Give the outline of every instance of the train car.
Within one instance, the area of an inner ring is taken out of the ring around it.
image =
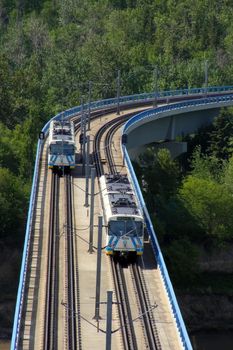
[[[104,215],[104,218],[107,229],[106,242],[106,255],[113,255],[117,254],[127,256],[130,254],[137,255],[143,255],[143,243],[144,223],[144,219],[131,183],[127,175],[107,175],[100,176],[100,185]]]
[[[49,136],[48,153],[48,167],[55,170],[58,169],[62,169],[69,170],[75,168],[75,149],[74,130],[74,126],[73,122],[69,121],[59,121],[53,120],[50,124]]]

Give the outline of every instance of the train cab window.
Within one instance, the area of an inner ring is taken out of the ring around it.
[[[140,238],[143,234],[143,223],[139,221],[129,220],[126,221],[122,220],[123,221],[117,220],[119,221],[110,221],[109,224],[109,235],[121,236],[125,235],[130,237],[135,236],[139,236]]]
[[[143,226],[142,222],[138,221],[128,220],[130,221],[126,221],[126,234],[130,236],[140,236],[140,238],[143,234]]]
[[[49,149],[49,150],[51,154],[62,155],[73,155],[75,151],[75,149],[73,145],[51,145]]]
[[[109,224],[109,235],[121,236],[125,234],[125,222],[123,221],[110,221]]]

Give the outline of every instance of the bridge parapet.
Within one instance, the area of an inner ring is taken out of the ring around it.
[[[154,252],[158,266],[161,272],[161,275],[163,279],[164,286],[168,296],[173,314],[175,319],[179,335],[182,343],[185,350],[191,350],[192,346],[185,326],[175,294],[170,279],[163,257],[150,217],[145,203],[142,195],[140,187],[127,151],[125,146],[123,146],[123,151],[124,157],[132,178],[134,186],[140,202],[141,207],[142,207],[146,222],[146,226],[151,240]]]

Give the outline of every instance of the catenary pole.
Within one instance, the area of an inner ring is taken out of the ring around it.
[[[91,199],[90,216],[90,226],[89,243],[89,248],[88,252],[91,253],[93,253],[93,236],[94,212],[94,196],[95,178],[95,168],[91,168]]]
[[[88,83],[88,126],[87,130],[90,131],[90,127],[91,113],[91,97],[92,83],[90,80]]]
[[[85,174],[86,178],[85,193],[85,207],[88,207],[89,205],[89,165],[90,143],[90,137],[91,136],[87,135],[86,153],[86,170]]]
[[[113,292],[111,291],[107,291],[107,321],[106,338],[106,350],[111,350],[111,344],[112,326],[112,298]]]
[[[120,79],[121,81],[120,74],[120,70],[118,70],[117,83],[117,115],[121,114],[120,113]]]
[[[207,97],[208,89],[208,60],[205,60],[205,91]]]
[[[96,281],[96,289],[95,308],[95,314],[94,319],[96,319],[98,321],[100,318],[100,293],[101,275],[101,260],[102,242],[102,223],[103,219],[102,216],[99,216],[98,219],[98,239],[97,258],[97,262]]]
[[[158,70],[157,66],[155,66],[153,74],[154,76],[154,100],[153,107],[157,107],[157,102],[158,86]]]

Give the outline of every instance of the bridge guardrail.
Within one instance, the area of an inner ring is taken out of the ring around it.
[[[141,207],[142,207],[146,223],[147,229],[149,233],[151,240],[157,263],[160,269],[166,291],[168,295],[169,300],[176,323],[178,330],[183,346],[185,350],[192,350],[192,346],[182,317],[176,298],[165,263],[163,257],[152,223],[148,212],[142,195],[140,187],[127,151],[125,146],[123,144],[123,153],[129,170],[131,175],[136,192],[140,202]]]
[[[18,289],[15,311],[14,320],[11,343],[11,350],[16,350],[18,347],[19,336],[24,295],[25,291],[26,272],[28,267],[28,258],[30,242],[32,222],[34,213],[35,201],[37,191],[39,168],[39,162],[43,144],[43,140],[38,140],[37,150],[34,171],[32,187],[29,206],[24,245]],[[233,86],[218,86],[216,87],[200,88],[184,89],[165,91],[161,91],[156,94],[158,98],[170,97],[196,94],[219,93],[229,91],[233,91]],[[50,121],[53,119],[59,120],[63,118],[70,118],[75,115],[81,113],[83,107],[79,106],[77,106],[59,113],[49,121],[45,125],[42,130],[45,134],[48,133]],[[155,93],[145,93],[120,97],[119,102],[122,105],[132,102],[148,100],[155,98]],[[108,99],[91,102],[90,106],[91,110],[94,110],[117,105],[119,99],[115,98]],[[83,106],[85,112],[89,108],[89,104]]]
[[[233,84],[228,86],[219,86],[204,88],[179,89],[177,90],[161,91],[157,93],[157,98],[172,97],[190,95],[201,95],[211,93],[219,93],[223,92],[232,91],[233,93]],[[153,91],[152,93],[145,93],[119,97],[120,104],[123,105],[131,102],[151,100],[156,97]],[[90,106],[91,110],[100,109],[104,107],[108,107],[116,105],[118,101],[117,98],[110,98],[108,99],[91,102]],[[54,119],[69,118],[77,114],[82,112],[82,106],[77,106],[59,113],[54,117]],[[48,131],[50,121],[44,126],[43,131],[46,132]],[[83,108],[86,112],[89,108],[89,104],[84,104]]]
[[[33,216],[35,204],[35,200],[37,191],[38,178],[40,166],[39,165],[40,160],[42,143],[41,140],[38,140],[37,150],[34,171],[31,194],[30,199],[28,214],[26,229],[25,239],[23,253],[22,258],[22,262],[19,281],[15,311],[15,315],[12,334],[11,349],[17,349],[19,341],[19,337],[22,313],[24,292],[25,292],[26,275],[27,271],[29,254],[30,243],[31,231],[33,220]]]
[[[209,105],[214,103],[218,103],[224,105],[225,102],[232,101],[233,99],[233,95],[225,95],[223,96],[219,96],[202,98],[197,100],[190,100],[183,102],[176,103],[159,107],[139,113],[127,121],[124,127],[124,133],[128,134],[127,133],[129,130],[131,125],[135,124],[141,120],[145,119],[146,118],[148,119],[164,112],[180,109],[193,106]]]

